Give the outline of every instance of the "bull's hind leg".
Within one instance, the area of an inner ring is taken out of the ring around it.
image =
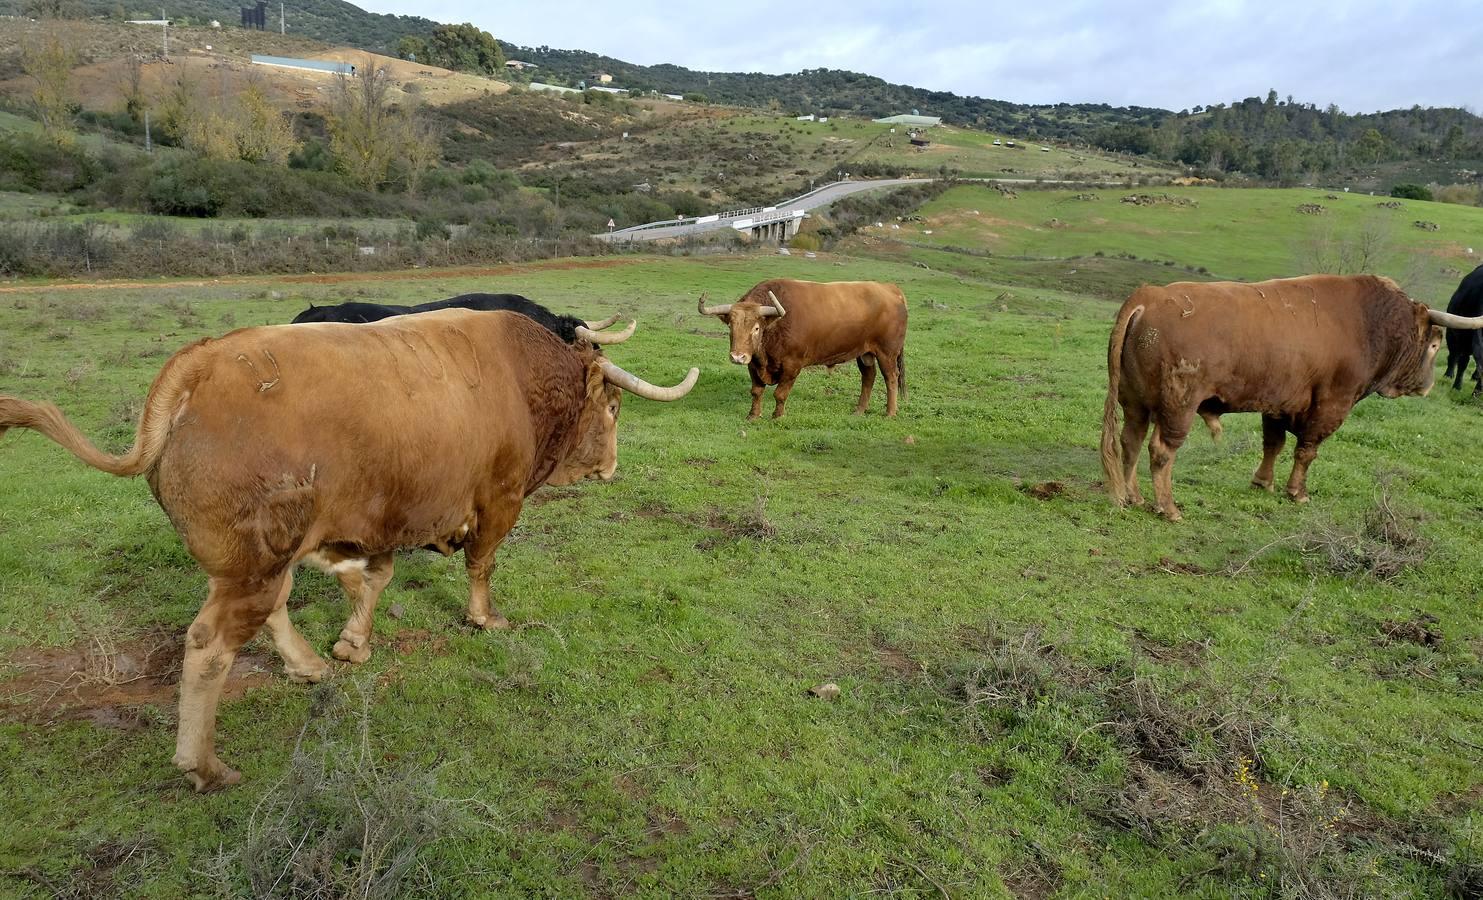
[[[867,353],[855,359],[861,375],[861,393],[854,412],[855,415],[863,415],[867,410],[876,376],[877,363],[874,355]]]
[[[371,556],[364,560],[351,560],[336,564],[335,573],[351,603],[351,613],[331,653],[338,659],[358,664],[366,661],[371,654],[370,639],[374,622],[374,613],[382,593],[391,580],[394,569],[393,553],[388,552]]]
[[[260,629],[283,595],[287,571],[265,579],[211,579],[208,599],[187,632],[180,684],[177,742],[173,763],[184,771],[197,790],[203,792],[237,783],[242,776],[222,763],[215,753],[215,730],[220,694],[240,647]]]
[[[300,683],[318,683],[328,670],[328,665],[294,627],[288,614],[287,603],[293,582],[291,573],[286,575],[277,601],[266,621],[272,635],[275,646],[285,665],[285,673],[290,680]]]
[[[478,511],[478,530],[470,536],[463,546],[470,585],[470,595],[467,613],[467,622],[486,630],[507,630],[512,626],[507,618],[491,606],[489,584],[494,567],[496,551],[517,520],[523,500],[518,496],[507,498],[493,507]]]
[[[1287,432],[1284,420],[1280,418],[1262,415],[1263,441],[1263,458],[1251,481],[1253,487],[1273,492],[1275,475],[1275,462],[1284,446]]]
[[[1172,467],[1179,449],[1187,436],[1193,416],[1193,409],[1173,416],[1160,414],[1154,424],[1153,433],[1150,443],[1150,460],[1156,507],[1169,521],[1181,521],[1182,515],[1172,497]]]
[[[1126,498],[1118,498],[1120,502],[1141,506],[1144,501],[1138,481],[1137,463],[1145,438],[1148,432],[1149,418],[1148,411],[1140,406],[1123,406],[1124,422],[1121,434],[1121,461],[1126,489]]]

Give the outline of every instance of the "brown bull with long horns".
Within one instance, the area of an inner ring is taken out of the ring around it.
[[[748,419],[758,418],[765,386],[776,385],[774,419],[783,417],[787,398],[799,373],[808,366],[831,366],[850,360],[856,361],[862,377],[861,393],[854,414],[863,414],[868,406],[878,367],[886,382],[888,417],[897,414],[898,397],[905,398],[904,346],[907,323],[907,305],[902,291],[894,284],[875,282],[812,282],[778,278],[757,284],[734,303],[707,307],[705,294],[698,301],[699,313],[718,317],[729,326],[731,362],[748,367],[752,383],[752,403]]]
[[[1149,452],[1156,508],[1171,521],[1182,517],[1172,497],[1172,464],[1198,414],[1217,438],[1221,432],[1219,417],[1228,412],[1260,412],[1263,425],[1263,459],[1251,482],[1260,489],[1273,490],[1275,461],[1290,432],[1298,439],[1286,492],[1296,502],[1307,502],[1306,475],[1320,444],[1341,425],[1356,402],[1373,392],[1389,398],[1427,394],[1435,381],[1434,361],[1443,336],[1441,327],[1483,329],[1483,318],[1470,319],[1432,310],[1408,297],[1392,280],[1383,277],[1317,275],[1255,283],[1185,283],[1141,287],[1120,307],[1110,338],[1108,352],[1108,392],[1104,409],[1101,458],[1109,492],[1118,504],[1142,503],[1136,473],[1140,445],[1152,424]],[[1124,420],[1119,438],[1116,413],[1121,406]]]
[[[365,324],[303,324],[249,328],[193,344],[173,355],[156,378],[145,401],[133,449],[118,457],[101,452],[52,405],[0,396],[0,434],[12,426],[36,429],[94,467],[119,476],[145,475],[155,496],[209,579],[208,599],[186,634],[175,762],[201,791],[233,783],[240,777],[217,758],[214,745],[217,700],[238,649],[266,623],[291,679],[318,682],[328,666],[290,623],[287,604],[294,567],[303,560],[334,571],[352,601],[351,613],[333,655],[357,663],[368,658],[374,608],[392,573],[393,551],[408,546],[464,551],[470,582],[468,620],[484,628],[509,627],[490,604],[489,583],[496,550],[516,521],[525,497],[542,485],[611,478],[617,465],[616,427],[623,390],[658,401],[683,397],[698,380],[696,368],[677,387],[656,387],[622,370],[590,347],[571,347],[530,318],[514,313],[447,310]]]

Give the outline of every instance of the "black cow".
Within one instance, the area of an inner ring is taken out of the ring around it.
[[[1448,328],[1446,332],[1447,366],[1445,377],[1454,377],[1453,390],[1460,390],[1470,357],[1477,362],[1475,394],[1483,392],[1483,332]],[[1479,266],[1464,278],[1448,303],[1447,311],[1452,314],[1469,317],[1483,316],[1483,266]]]
[[[333,306],[316,307],[312,306],[294,318],[291,323],[327,322],[366,323],[390,317],[453,308],[487,311],[511,311],[531,318],[569,344],[575,344],[580,339],[595,344],[620,343],[632,335],[635,324],[619,332],[599,333],[617,321],[617,314],[599,322],[590,322],[568,315],[556,313],[520,295],[473,293],[411,306],[387,305],[351,301]]]

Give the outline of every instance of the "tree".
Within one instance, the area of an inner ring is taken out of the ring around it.
[[[299,147],[289,119],[271,104],[261,85],[254,79],[237,94],[235,132],[237,155],[240,159],[255,162],[264,162],[274,165],[286,165],[289,158]]]
[[[440,144],[438,133],[410,112],[393,107],[389,97],[390,80],[385,71],[376,67],[372,58],[352,79],[342,76],[327,119],[330,135],[330,147],[340,169],[353,181],[369,190],[380,188],[391,181],[394,167],[404,172],[408,190],[415,190],[421,175],[437,161]]]
[[[23,43],[21,57],[22,71],[35,82],[31,96],[31,106],[41,124],[46,135],[57,144],[65,144],[71,141],[70,118],[75,105],[72,88],[72,69],[77,63],[77,53],[68,41],[64,41],[56,29],[48,29],[47,33]]]
[[[493,36],[471,24],[467,23],[459,25],[441,25],[434,29],[427,45],[427,62],[446,68],[489,75],[503,71],[505,61],[501,48]]]
[[[429,63],[428,41],[420,37],[407,35],[400,38],[395,47],[396,54],[399,58]]]

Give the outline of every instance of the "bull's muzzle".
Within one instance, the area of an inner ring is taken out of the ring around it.
[[[730,355],[732,362],[739,365],[745,365],[749,363],[751,359],[751,354],[747,353],[737,353],[733,352]]]

